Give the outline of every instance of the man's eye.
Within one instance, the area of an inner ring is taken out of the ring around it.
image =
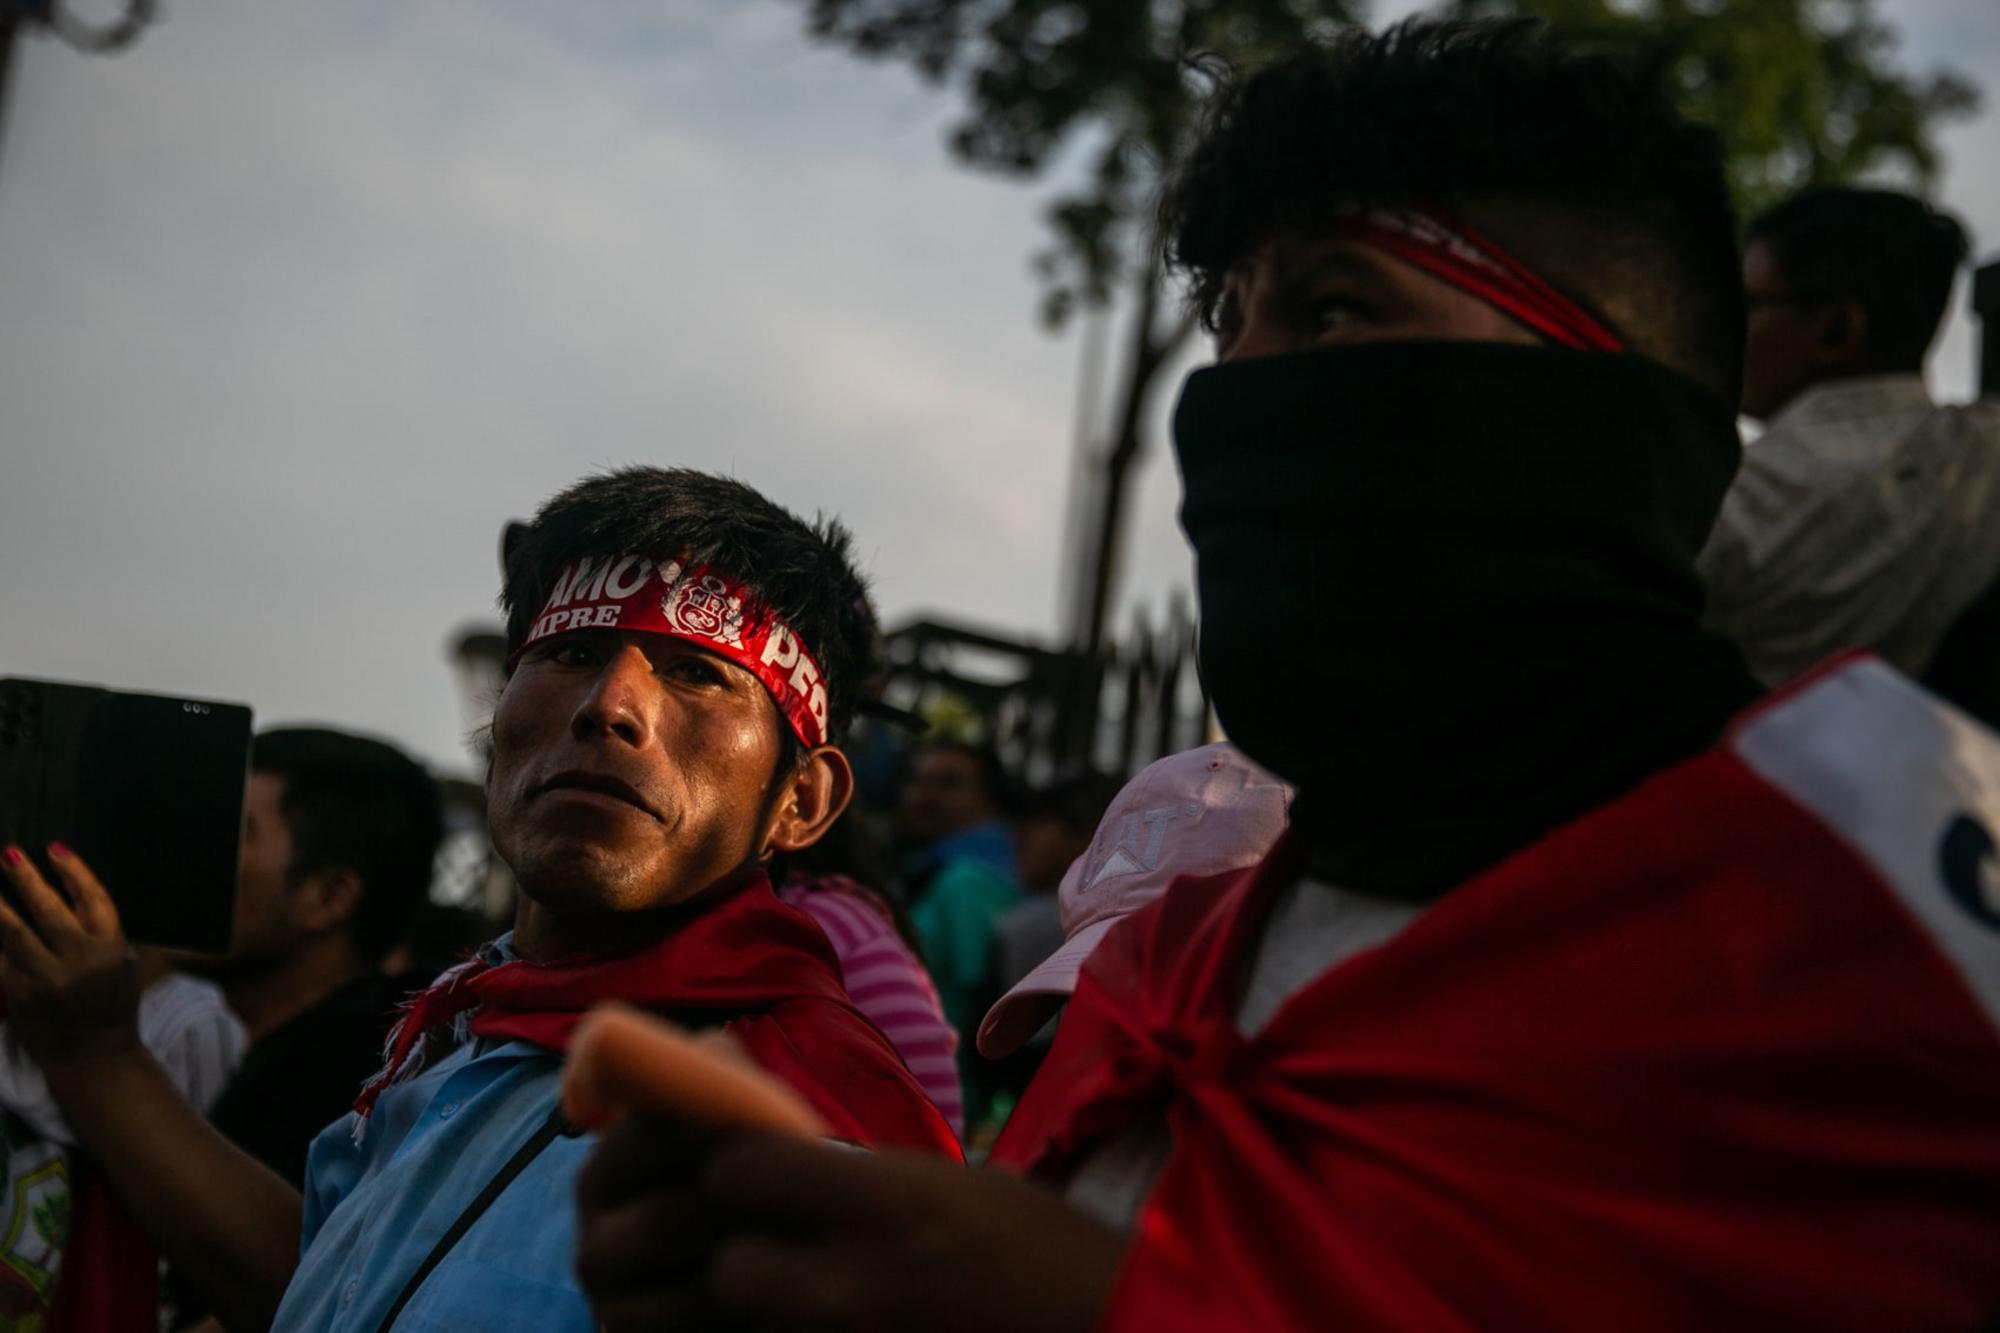
[[[598,656],[594,646],[587,640],[574,637],[557,640],[549,647],[543,659],[564,666],[587,666],[596,664]]]
[[[1345,296],[1326,296],[1315,299],[1311,304],[1310,309],[1313,331],[1319,335],[1341,331],[1351,326],[1365,317],[1365,313],[1355,301]]]
[[[727,682],[721,669],[705,658],[697,656],[678,657],[667,673],[675,678],[702,685],[719,685]]]

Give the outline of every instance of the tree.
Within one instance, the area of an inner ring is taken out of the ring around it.
[[[1738,208],[1746,217],[1801,187],[1896,175],[1921,190],[1933,184],[1938,164],[1934,127],[1977,107],[1977,93],[1967,81],[1947,71],[1913,78],[1893,66],[1896,35],[1876,14],[1875,0],[1500,0],[1449,0],[1447,9],[1461,15],[1532,14],[1559,24],[1583,43],[1663,65],[1689,116],[1719,129],[1725,141]]]
[[[123,12],[103,20],[87,20],[72,13],[60,0],[0,0],[0,122],[5,120],[12,62],[18,37],[37,30],[52,33],[77,50],[96,53],[114,53],[127,48],[156,17],[156,0],[124,0]]]
[[[1049,203],[1050,242],[1034,261],[1044,283],[1043,318],[1057,328],[1080,307],[1104,309],[1122,289],[1133,306],[1130,345],[1096,462],[1094,553],[1074,646],[1089,651],[1101,643],[1114,581],[1129,470],[1143,450],[1145,414],[1162,367],[1193,330],[1163,290],[1152,217],[1162,168],[1186,141],[1210,89],[1200,70],[1212,62],[1240,70],[1366,17],[1366,0],[806,0],[811,33],[867,57],[906,60],[931,81],[960,87],[965,110],[949,136],[953,154],[974,167],[1020,177],[1037,176],[1074,140],[1088,146],[1088,169]],[[1932,127],[1974,105],[1972,88],[1951,74],[1914,79],[1893,67],[1894,34],[1875,16],[1874,0],[1441,0],[1442,11],[1467,14],[1531,13],[1561,23],[1586,41],[1665,63],[1691,114],[1723,130],[1740,204],[1752,209],[1796,187],[1900,169],[1922,186],[1937,168]]]
[[[1012,176],[1034,177],[1074,141],[1084,144],[1088,156],[1079,180],[1053,197],[1046,211],[1052,239],[1033,261],[1043,283],[1042,318],[1058,329],[1080,308],[1107,309],[1121,291],[1129,295],[1131,324],[1122,377],[1106,415],[1111,424],[1095,456],[1094,561],[1083,570],[1074,647],[1089,649],[1101,643],[1110,602],[1130,468],[1142,453],[1145,417],[1162,368],[1193,331],[1191,321],[1164,292],[1151,220],[1161,172],[1188,136],[1211,89],[1200,58],[1210,54],[1250,67],[1359,18],[1358,6],[1342,0],[807,0],[811,33],[868,57],[906,60],[930,80],[962,86],[966,112],[950,133],[951,151],[968,165]]]

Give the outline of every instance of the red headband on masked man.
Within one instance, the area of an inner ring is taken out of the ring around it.
[[[1434,213],[1375,211],[1356,214],[1337,223],[1339,235],[1404,261],[1476,297],[1555,344],[1577,350],[1620,353],[1625,350],[1621,341],[1595,318],[1485,236],[1461,222]]]
[[[564,567],[522,644],[507,660],[510,669],[529,646],[555,636],[591,628],[666,635],[724,657],[750,672],[764,686],[799,741],[810,750],[827,742],[828,696],[824,673],[796,632],[739,580],[709,565],[686,566],[678,559],[660,565],[650,558],[635,555],[585,556]]]

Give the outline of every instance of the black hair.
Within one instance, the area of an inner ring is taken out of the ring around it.
[[[1057,780],[1027,793],[1020,802],[1019,819],[1045,818],[1053,820],[1068,832],[1086,834],[1093,833],[1124,784],[1115,778],[1098,772],[1081,772]]]
[[[917,754],[938,752],[962,755],[971,760],[978,774],[982,793],[989,805],[1002,817],[1011,817],[1019,806],[1018,791],[996,750],[988,745],[947,737],[926,740],[918,748]]]
[[[292,882],[322,871],[351,871],[361,881],[362,897],[349,924],[351,937],[366,961],[373,963],[391,946],[426,899],[443,827],[441,790],[436,780],[411,758],[385,742],[326,729],[301,727],[265,730],[253,738],[250,769],[282,780],[280,808],[293,848],[287,874]]]
[[[496,934],[496,923],[477,907],[424,901],[416,909],[394,940],[402,965],[390,974],[399,992],[423,990],[445,970],[467,959]]]
[[[1744,324],[1741,269],[1720,138],[1678,114],[1658,72],[1641,72],[1610,56],[1567,51],[1538,20],[1451,21],[1413,19],[1373,36],[1353,29],[1281,61],[1222,92],[1162,201],[1162,230],[1169,262],[1189,277],[1193,304],[1212,330],[1227,274],[1275,233],[1313,227],[1348,207],[1444,209],[1477,226],[1618,333],[1631,350],[1683,371],[1734,403],[1740,382]]]
[[[629,554],[717,566],[745,584],[800,636],[826,675],[829,743],[844,739],[863,682],[876,673],[880,637],[865,581],[853,565],[850,532],[836,520],[822,516],[809,524],[737,480],[682,468],[632,467],[587,478],[552,498],[507,547],[501,604],[506,612],[509,655],[522,644],[561,570],[579,557]],[[781,718],[779,733],[783,745],[780,772],[800,756],[795,737]]]
[[[1944,314],[1957,271],[1966,261],[1970,248],[1965,230],[1957,220],[1912,195],[1877,189],[1818,187],[1796,194],[1758,215],[1748,227],[1748,241],[1766,245],[1787,288],[1806,298],[1851,301],[1866,312],[1866,357],[1878,369],[1919,371]]]

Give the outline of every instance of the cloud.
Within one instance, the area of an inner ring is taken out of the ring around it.
[[[249,698],[270,716],[324,716],[404,737],[437,760],[459,761],[458,724],[439,650],[450,628],[491,608],[497,526],[584,472],[626,460],[673,462],[732,472],[797,509],[840,511],[857,531],[890,615],[932,606],[1021,627],[1049,622],[1067,428],[1069,351],[1035,331],[1024,261],[1035,237],[1034,196],[955,171],[938,143],[946,103],[901,77],[803,46],[788,7],[711,4],[681,21],[634,26],[621,6],[578,6],[569,25],[534,7],[427,5],[275,9],[238,2],[180,10],[123,59],[90,61],[40,42],[27,52],[0,202],[0,301],[39,316],[0,328],[0,429],[12,454],[0,525],[4,567],[43,571],[0,592],[8,669]]]
[[[176,7],[125,56],[88,59],[41,40],[21,51],[0,171],[0,406],[0,669],[251,700],[264,720],[317,718],[388,734],[453,767],[466,763],[442,645],[462,621],[491,614],[498,526],[590,469],[650,459],[740,475],[796,509],[838,511],[853,525],[891,617],[929,609],[1035,633],[1053,630],[1068,479],[1077,342],[1041,334],[1026,259],[1041,243],[1041,192],[959,170],[942,145],[953,102],[902,71],[808,46],[796,4],[718,0],[652,6],[410,0],[291,6],[215,0]],[[1126,600],[1153,605],[1189,581],[1163,427],[1139,473]],[[1931,0],[1885,7],[1915,68],[1946,61],[1990,80],[2000,61],[1994,17]],[[2000,113],[1990,104],[1977,122],[1948,130],[1943,198],[2000,247],[2000,187],[1978,168],[2000,158]],[[1970,339],[1955,321],[1934,366],[1948,396],[1970,390]]]

